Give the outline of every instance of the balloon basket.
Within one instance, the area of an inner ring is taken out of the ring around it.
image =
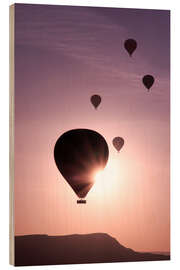
[[[86,204],[86,200],[80,199],[81,200],[77,200],[77,204]]]

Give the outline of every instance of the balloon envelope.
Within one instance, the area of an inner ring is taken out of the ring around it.
[[[105,166],[107,162],[109,154],[108,146],[103,136],[96,132],[92,130],[86,129],[75,129],[64,133],[63,135],[59,137],[55,145],[54,152],[54,157],[57,167],[63,176],[72,188],[79,198],[84,198],[87,194],[91,188],[94,183],[94,177],[97,170],[102,170]]]
[[[125,49],[126,49],[130,56],[132,56],[133,52],[135,51],[137,47],[137,43],[136,40],[132,39],[129,39],[125,41],[124,44]]]
[[[115,137],[113,140],[113,145],[119,153],[119,151],[120,151],[124,144],[124,139],[120,137]]]
[[[143,82],[143,83],[148,90],[151,88],[154,82],[154,77],[151,75],[145,75],[142,80]]]
[[[94,95],[92,96],[91,97],[91,102],[95,108],[96,109],[99,105],[101,102],[101,97],[98,95]]]

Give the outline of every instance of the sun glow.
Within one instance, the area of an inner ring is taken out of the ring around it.
[[[118,192],[117,191],[119,192],[120,186],[122,186],[122,178],[121,171],[120,162],[119,158],[115,158],[113,159],[109,159],[107,166],[103,169],[105,170],[97,170],[94,175],[94,180],[95,182],[90,192],[93,195],[99,198],[99,197],[110,196],[114,195]]]
[[[101,180],[101,179],[103,176],[103,171],[99,170],[101,171],[97,171],[95,174],[94,178],[95,182],[99,180]]]
[[[104,170],[100,170],[95,173],[94,180],[96,181],[108,179],[112,179],[112,180],[118,177],[119,177],[119,167],[118,160],[114,159],[110,159],[108,163]]]

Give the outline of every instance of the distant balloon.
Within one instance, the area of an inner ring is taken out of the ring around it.
[[[108,146],[103,136],[95,131],[87,129],[75,129],[66,132],[60,136],[56,142],[54,150],[54,158],[58,169],[61,173],[65,179],[74,191],[81,200],[78,200],[77,203],[86,203],[86,201],[81,198],[85,198],[94,183],[94,177],[96,172],[100,170],[104,169],[108,160],[109,152]]]
[[[112,142],[113,142],[113,146],[115,147],[118,152],[120,151],[124,144],[124,139],[120,137],[115,137]]]
[[[101,97],[98,95],[95,95],[91,96],[91,102],[95,108],[96,110],[97,108],[101,102]]]
[[[124,44],[125,49],[126,49],[130,56],[132,56],[133,52],[135,51],[137,47],[137,43],[136,40],[132,39],[129,39],[125,41]]]
[[[143,82],[143,83],[148,90],[151,88],[154,82],[154,77],[151,75],[145,75],[142,80]]]

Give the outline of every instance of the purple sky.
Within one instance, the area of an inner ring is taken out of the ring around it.
[[[15,186],[15,234],[41,233],[56,234],[106,232],[115,237],[120,243],[137,250],[154,250],[169,251],[169,125],[170,43],[169,11],[156,10],[78,7],[35,5],[16,4],[15,37]],[[121,186],[114,180],[114,191],[107,193],[111,186],[106,186],[103,194],[98,196],[96,186],[89,195],[89,203],[85,207],[85,212],[76,205],[76,196],[59,173],[54,163],[53,152],[54,145],[58,137],[64,132],[70,129],[83,127],[93,129],[99,132],[106,138],[110,151],[110,160],[116,160],[118,167],[117,178],[121,180]],[[129,38],[137,39],[138,46],[131,59],[123,47],[124,41]],[[111,142],[114,136],[120,136],[124,138],[125,144],[118,158]],[[148,93],[142,83],[142,77],[147,74],[152,74],[156,81]],[[92,94],[99,94],[102,98],[102,102],[96,112],[89,101]],[[80,217],[83,225],[89,217],[88,225],[78,227]],[[108,207],[111,214],[107,220],[105,211]],[[118,218],[119,226],[114,225]]]

